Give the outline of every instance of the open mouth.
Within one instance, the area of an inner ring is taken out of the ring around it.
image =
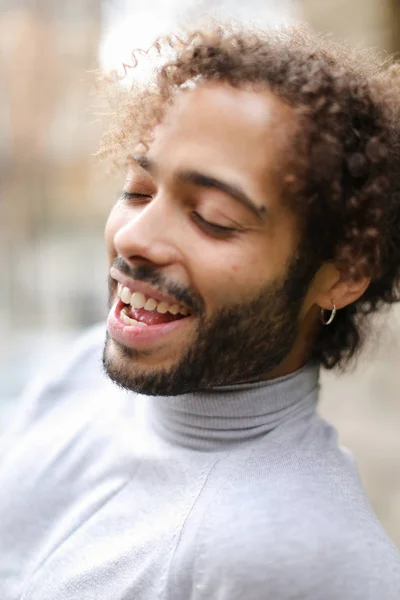
[[[132,292],[127,288],[118,283],[118,296],[120,299],[121,305],[119,313],[120,320],[126,325],[131,326],[148,327],[146,326],[158,325],[180,320],[190,315],[190,312],[188,308],[177,303],[169,304],[163,301],[159,301],[140,292]]]

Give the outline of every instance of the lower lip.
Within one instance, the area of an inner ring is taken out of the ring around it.
[[[124,303],[118,300],[111,310],[108,317],[107,324],[108,332],[112,339],[128,347],[136,347],[139,345],[146,345],[155,342],[176,331],[184,329],[192,319],[188,317],[167,323],[158,325],[141,326],[127,325],[121,320],[120,314],[125,305]]]

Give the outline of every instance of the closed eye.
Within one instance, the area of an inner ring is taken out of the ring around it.
[[[235,228],[222,226],[211,222],[207,221],[196,212],[192,212],[192,217],[195,222],[205,231],[217,236],[224,237],[228,237],[239,231]]]
[[[130,192],[122,191],[120,195],[124,200],[128,200],[152,198],[152,194],[148,194],[132,193]]]
[[[218,238],[227,238],[232,236],[239,231],[237,228],[224,226],[207,221],[196,212],[192,212],[191,215],[193,220],[205,233]],[[123,190],[120,195],[122,199],[130,202],[135,201],[138,203],[151,200],[153,196],[149,192],[148,194],[129,192]]]

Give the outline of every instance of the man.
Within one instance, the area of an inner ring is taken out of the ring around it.
[[[337,446],[336,432],[316,415],[319,365],[329,368],[345,365],[360,347],[366,314],[398,298],[400,245],[399,142],[397,133],[400,99],[395,84],[398,71],[296,28],[275,32],[230,31],[220,28],[158,43],[158,52],[169,54],[146,89],[121,92],[113,126],[104,139],[102,152],[126,158],[126,181],[105,228],[109,265],[110,310],[104,350],[104,327],[93,329],[41,390],[27,394],[24,413],[3,440],[1,469],[0,586],[2,600],[124,599],[219,600],[397,600],[400,596],[400,563],[398,554],[378,523],[363,492],[352,460]],[[109,380],[101,375],[101,356]]]

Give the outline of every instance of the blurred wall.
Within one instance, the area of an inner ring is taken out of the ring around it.
[[[27,369],[21,369],[21,355],[25,360],[34,359],[45,331],[56,333],[86,325],[102,317],[105,309],[103,292],[94,293],[92,286],[103,291],[106,273],[92,268],[104,251],[100,232],[103,225],[104,206],[97,208],[91,156],[96,149],[99,128],[90,109],[93,77],[90,71],[97,67],[97,56],[100,34],[100,0],[84,0],[63,3],[59,0],[37,0],[33,2],[1,3],[0,19],[0,267],[2,284],[0,288],[0,396],[12,395],[28,375]]]
[[[394,14],[398,0],[300,0],[305,20],[309,22],[313,28],[319,31],[332,33],[338,37],[345,38],[353,44],[368,47],[375,47],[384,49],[390,52],[394,51]]]

